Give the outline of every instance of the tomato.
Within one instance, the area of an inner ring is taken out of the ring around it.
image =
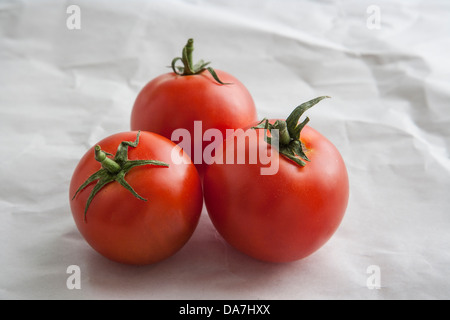
[[[181,249],[190,238],[196,227],[202,210],[203,200],[201,181],[197,171],[190,159],[181,149],[168,139],[154,133],[144,132],[123,132],[109,136],[87,151],[76,167],[70,183],[70,205],[77,228],[90,246],[104,256],[117,262],[138,265],[143,265],[158,262],[171,256]],[[111,155],[117,150],[115,157]]]
[[[205,131],[212,128],[219,129],[225,138],[227,129],[241,128],[257,120],[257,114],[254,102],[249,92],[243,84],[236,78],[224,71],[211,69],[202,60],[195,69],[192,62],[193,39],[190,39],[183,50],[183,58],[175,58],[172,64],[174,72],[160,75],[146,84],[137,96],[131,114],[131,129],[155,132],[178,143],[178,137],[171,137],[175,129],[186,129],[189,133],[191,138],[184,148],[191,158],[201,174],[204,172],[203,150],[209,143],[203,141],[202,137]],[[175,68],[175,61],[180,60],[184,63],[184,67]],[[199,121],[197,129],[195,127],[195,121]],[[195,153],[194,150],[201,150]]]
[[[228,137],[217,151],[214,163],[207,168],[204,178],[204,194],[207,211],[217,231],[234,248],[256,259],[271,262],[287,262],[305,258],[323,246],[336,231],[342,220],[348,203],[349,191],[348,175],[344,161],[336,147],[326,138],[317,131],[306,125],[308,119],[297,125],[301,113],[325,97],[320,97],[298,107],[287,120],[269,120],[261,122],[258,126],[238,131],[233,135]],[[269,165],[263,164],[260,157],[251,164],[251,155],[260,154],[262,147],[267,148],[267,153],[276,164],[271,172],[264,174],[263,168],[269,169]],[[279,129],[279,146],[268,144],[270,137],[267,133],[266,128]],[[229,154],[236,156],[243,152],[247,153],[240,162],[230,160]],[[288,136],[282,136],[283,127],[287,129]],[[245,144],[239,143],[247,136],[249,141]]]

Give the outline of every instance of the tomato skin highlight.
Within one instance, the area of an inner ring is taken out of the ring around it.
[[[224,85],[217,83],[208,71],[193,75],[178,75],[172,72],[158,76],[145,85],[136,98],[131,115],[131,130],[141,130],[154,132],[172,140],[172,134],[174,130],[181,128],[187,129],[191,136],[191,145],[190,150],[185,150],[195,163],[200,174],[204,173],[205,165],[203,159],[198,159],[194,153],[194,148],[204,149],[210,142],[203,142],[203,133],[207,130],[212,128],[219,129],[225,138],[227,129],[235,129],[244,127],[257,120],[257,111],[252,97],[247,89],[238,79],[223,71],[215,69],[215,72],[224,83],[230,83]],[[194,137],[194,121],[202,121],[202,128],[201,137]]]
[[[201,180],[195,167],[185,153],[179,153],[186,163],[174,164],[171,157],[172,148],[180,148],[166,138],[153,133],[141,132],[139,144],[136,148],[129,147],[128,154],[130,160],[154,159],[166,162],[170,167],[153,166],[149,165],[133,168],[126,174],[125,179],[137,193],[148,201],[144,201],[136,198],[130,192],[115,181],[108,184],[96,194],[91,203],[84,221],[84,212],[86,201],[95,184],[91,183],[72,200],[77,188],[92,174],[102,167],[94,158],[94,148],[89,149],[79,162],[74,171],[70,185],[70,203],[73,217],[78,229],[90,246],[102,255],[114,261],[127,264],[142,265],[154,263],[170,257],[183,247],[192,235],[198,223],[203,203]],[[123,132],[107,137],[98,143],[105,151],[113,154],[121,141],[133,141],[136,137],[136,132]]]
[[[261,163],[253,164],[229,164],[212,164],[207,168],[204,178],[204,194],[207,211],[216,229],[229,244],[241,252],[259,260],[270,262],[289,262],[304,258],[315,252],[327,242],[338,228],[344,216],[349,196],[349,184],[347,171],[343,159],[334,145],[322,135],[307,125],[301,133],[301,140],[307,149],[306,153],[310,161],[302,168],[278,153],[273,147],[269,146],[269,150],[278,154],[279,164],[278,171],[272,175],[261,175]],[[249,143],[246,150],[249,154],[265,144],[263,130],[258,130],[257,143]],[[217,155],[227,154],[233,147],[235,155],[238,151],[236,145],[228,146],[225,142]],[[226,139],[233,139],[232,135]]]

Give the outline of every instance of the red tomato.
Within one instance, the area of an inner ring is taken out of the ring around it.
[[[99,142],[97,149],[92,148],[82,157],[75,170],[70,185],[70,203],[74,220],[81,234],[94,249],[107,258],[122,263],[140,265],[148,264],[160,261],[171,256],[184,246],[195,230],[202,210],[203,198],[200,178],[196,169],[186,154],[170,140],[153,133],[141,132],[137,141],[137,132],[123,132],[108,137]],[[102,150],[111,154],[117,150],[122,141],[138,142],[134,145],[122,145],[122,153],[128,151],[125,155],[128,161],[117,160],[118,150],[114,159],[111,155],[107,159],[114,160],[121,167],[140,164],[134,160],[160,160],[162,165],[139,165],[130,169],[124,176],[125,183],[120,178],[120,170],[117,175],[110,172],[105,175],[114,177],[106,184],[93,197],[89,205],[87,200],[96,185],[93,181],[83,188],[83,184],[90,176],[106,167],[95,160],[96,150]],[[172,161],[174,147],[182,161]],[[126,182],[131,189],[125,188]]]
[[[238,79],[223,71],[215,70],[216,78],[210,73],[212,69],[206,68],[205,63],[197,69],[187,73],[188,66],[181,68],[184,72],[173,72],[161,75],[149,82],[139,93],[134,104],[131,116],[131,129],[149,131],[157,133],[171,140],[173,131],[177,129],[188,129],[191,139],[189,146],[185,149],[202,175],[204,168],[203,149],[210,143],[202,141],[203,133],[207,130],[213,128],[219,129],[224,137],[226,136],[225,130],[244,127],[257,120],[257,114],[254,102],[248,90]],[[201,130],[194,133],[194,121],[201,121]],[[188,41],[188,45],[184,48],[183,55],[186,55],[186,48],[193,43]],[[184,57],[187,65],[192,58]],[[196,148],[202,152],[193,152]],[[218,79],[225,84],[219,83]]]
[[[216,154],[216,159],[223,159],[224,164],[213,163],[207,168],[204,178],[204,196],[208,213],[215,227],[227,242],[240,251],[256,259],[272,262],[285,262],[297,260],[308,256],[323,246],[338,228],[346,210],[349,194],[349,185],[346,167],[340,154],[334,145],[320,133],[308,126],[304,126],[301,135],[302,148],[309,161],[302,166],[280,154],[276,148],[268,145],[264,138],[264,130],[249,128],[227,138]],[[249,160],[251,154],[258,154],[264,145],[273,159],[279,159],[277,170],[267,175],[261,174],[261,168],[270,166],[261,164],[260,158],[252,165]],[[242,151],[236,141],[242,140],[245,135],[251,136],[251,130],[255,131],[252,139],[245,145],[246,159],[245,164],[231,163],[225,160],[226,155],[231,153],[235,155]],[[270,120],[271,125],[276,120]],[[237,140],[232,144],[228,142]]]

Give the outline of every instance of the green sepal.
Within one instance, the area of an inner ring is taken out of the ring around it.
[[[222,85],[230,85],[233,83],[225,83],[221,81],[213,68],[209,67],[206,68],[206,69],[217,82]]]
[[[86,219],[87,211],[92,201],[95,196],[105,185],[114,181],[115,179],[113,176],[109,175],[106,169],[101,169],[98,171],[102,173],[102,174],[100,178],[94,187],[89,196],[85,207],[84,214],[84,221],[86,221]]]
[[[306,154],[305,149],[300,137],[302,130],[310,120],[307,116],[301,123],[298,123],[301,116],[310,108],[325,98],[331,98],[328,96],[321,96],[302,104],[295,108],[286,120],[277,120],[272,124],[265,118],[251,129],[264,129],[264,140],[278,149],[279,153],[296,163],[298,165],[302,167],[306,165],[306,161],[310,161]],[[279,134],[278,145],[273,143],[273,139],[267,136],[267,130],[272,130],[274,129],[279,130]]]
[[[90,184],[97,180],[97,182],[90,194],[86,203],[84,213],[85,222],[88,209],[95,195],[106,185],[112,182],[116,181],[135,196],[138,200],[148,201],[138,194],[125,179],[126,174],[133,168],[138,166],[151,165],[168,167],[170,164],[156,160],[128,160],[128,147],[137,147],[139,143],[139,139],[140,131],[138,131],[135,141],[122,141],[119,145],[116,154],[113,159],[106,157],[106,155],[111,156],[113,155],[102,150],[99,145],[95,147],[95,159],[102,164],[102,168],[93,174],[78,188],[73,197],[72,200],[74,200],[78,193],[88,186]]]
[[[225,83],[220,80],[217,74],[214,69],[207,66],[211,63],[203,60],[198,61],[196,64],[193,64],[192,53],[194,49],[193,44],[193,38],[188,39],[187,43],[182,51],[182,56],[174,58],[171,63],[171,67],[174,73],[182,76],[193,75],[197,75],[207,70],[211,75],[219,84],[224,85],[228,85],[232,83]],[[177,66],[176,63],[180,60],[183,66]]]
[[[331,98],[328,96],[321,96],[304,103],[295,108],[286,120],[287,127],[290,132],[294,132],[296,126],[300,118],[306,110],[307,110],[322,100],[326,98]]]
[[[119,172],[116,177],[115,180],[115,181],[119,182],[123,187],[131,192],[134,196],[140,200],[146,201],[148,200],[144,198],[138,194],[137,193],[128,183],[125,179],[125,174],[127,174],[123,171]]]
[[[202,60],[199,61],[194,65],[193,70],[201,70],[206,68],[211,62],[205,62]]]
[[[161,161],[153,160],[129,160],[123,165],[123,169],[126,173],[127,172],[131,169],[137,166],[148,165],[164,166],[166,167],[170,166],[166,163]]]
[[[74,199],[78,193],[88,185],[96,180],[101,179],[101,178],[103,175],[103,169],[100,169],[100,170],[91,175],[77,190],[72,198],[73,201]]]
[[[285,150],[279,152],[284,156],[297,164],[302,167],[306,165],[306,163],[300,159],[290,152],[288,152]]]

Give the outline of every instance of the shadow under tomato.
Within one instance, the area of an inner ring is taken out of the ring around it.
[[[286,281],[291,272],[301,273],[303,268],[308,264],[311,259],[307,258],[300,261],[288,263],[269,263],[256,260],[239,252],[226,243],[215,230],[206,212],[203,211],[199,224],[190,241],[179,251],[171,257],[158,263],[145,266],[136,266],[126,265],[111,261],[98,254],[86,244],[86,249],[90,252],[85,254],[86,261],[84,274],[89,281],[85,286],[92,288],[97,296],[112,298],[143,299],[219,299],[254,298],[272,298],[259,296],[259,292],[267,292],[269,288]]]

